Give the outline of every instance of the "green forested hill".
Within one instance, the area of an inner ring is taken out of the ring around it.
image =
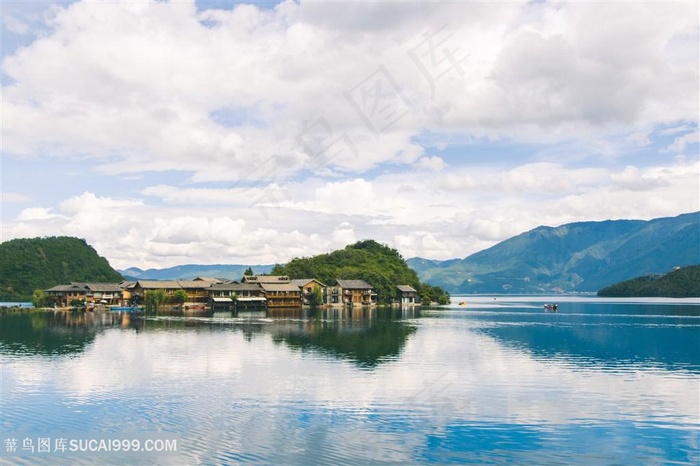
[[[347,246],[343,249],[307,258],[295,258],[285,265],[276,265],[270,273],[278,275],[287,275],[291,278],[315,278],[329,285],[334,283],[336,279],[362,279],[374,287],[378,294],[378,302],[385,303],[395,295],[395,286],[400,285],[409,285],[416,289],[423,296],[427,296],[433,301],[446,304],[449,300],[449,295],[441,288],[428,285],[421,283],[415,271],[408,266],[398,251],[371,240],[365,240]]]
[[[122,276],[111,267],[106,259],[98,255],[96,251],[83,240],[71,237],[47,237],[43,238],[16,239],[0,243],[0,300],[5,301],[31,300],[34,289],[44,289],[74,281],[105,282],[117,282],[122,280]]]
[[[677,269],[665,275],[648,275],[621,282],[602,289],[598,293],[599,296],[608,297],[700,297],[700,265],[695,265]]]

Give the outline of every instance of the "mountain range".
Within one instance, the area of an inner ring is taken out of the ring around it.
[[[421,282],[442,287],[450,293],[511,293],[593,292],[618,282],[643,275],[667,273],[675,267],[700,264],[700,211],[677,216],[650,220],[611,220],[595,222],[576,222],[555,227],[541,226],[516,236],[462,259],[434,260],[417,257],[406,260],[407,264],[416,271]],[[197,265],[191,264],[163,269],[144,270],[133,268],[118,271],[127,278],[154,279],[184,279],[200,276],[240,279],[248,266],[257,274],[269,273],[274,265]]]
[[[700,264],[700,211],[673,217],[648,220],[615,220],[571,223],[556,227],[541,226],[516,236],[462,259],[443,261],[413,258],[406,261],[426,283],[441,286],[451,293],[540,293],[563,292],[592,292],[621,281],[648,274],[667,273],[675,267]]]
[[[145,270],[135,267],[122,270],[117,270],[128,280],[144,279],[153,280],[184,280],[199,277],[209,277],[222,278],[234,280],[240,280],[243,276],[246,269],[250,267],[255,274],[268,274],[275,265],[252,265],[230,264],[201,265],[195,264],[188,264],[160,269],[153,268]]]

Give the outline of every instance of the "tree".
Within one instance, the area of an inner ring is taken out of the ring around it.
[[[285,275],[285,266],[284,266],[280,264],[275,264],[271,271],[270,270],[270,275]]]
[[[33,293],[32,298],[32,302],[35,308],[38,308],[46,306],[47,302],[47,296],[45,292],[41,289],[36,289]]]
[[[172,296],[172,300],[174,303],[181,304],[185,303],[188,299],[188,296],[185,290],[181,289],[176,289]]]
[[[421,297],[421,300],[424,305],[428,305],[434,302],[440,305],[444,305],[449,304],[450,300],[450,294],[438,286],[433,286],[426,284],[421,284],[418,290]]]
[[[309,297],[309,304],[311,308],[315,308],[322,304],[323,304],[323,298],[322,293],[320,287],[314,286],[311,293]]]
[[[144,293],[144,297],[145,307],[146,313],[152,313],[157,312],[160,306],[165,302],[166,298],[166,294],[164,290],[159,289],[157,290],[146,290]]]

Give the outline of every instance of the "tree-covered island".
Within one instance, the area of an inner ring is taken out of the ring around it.
[[[687,297],[700,297],[700,265],[694,265],[685,267],[679,267],[667,274],[658,274],[641,276],[630,280],[622,281],[602,289],[598,292],[598,296],[605,297],[672,297],[676,298]]]
[[[338,279],[361,279],[372,285],[377,293],[377,303],[388,304],[393,299],[397,285],[409,285],[417,290],[422,302],[427,303],[449,304],[450,296],[442,287],[421,283],[415,271],[410,268],[397,250],[372,240],[363,240],[329,253],[303,258],[295,258],[284,265],[276,265],[271,272],[272,275],[286,275],[292,278],[315,278],[325,283],[333,283]]]

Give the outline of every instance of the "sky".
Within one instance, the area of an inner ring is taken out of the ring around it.
[[[451,2],[447,3],[295,1],[255,3],[220,1],[2,1],[2,241],[24,237],[69,235],[83,238],[116,268],[155,268],[186,264],[272,264],[331,251],[363,239],[374,239],[399,250],[404,258],[460,259],[537,226],[612,219],[652,219],[700,210],[699,87],[699,7],[697,2]]]

